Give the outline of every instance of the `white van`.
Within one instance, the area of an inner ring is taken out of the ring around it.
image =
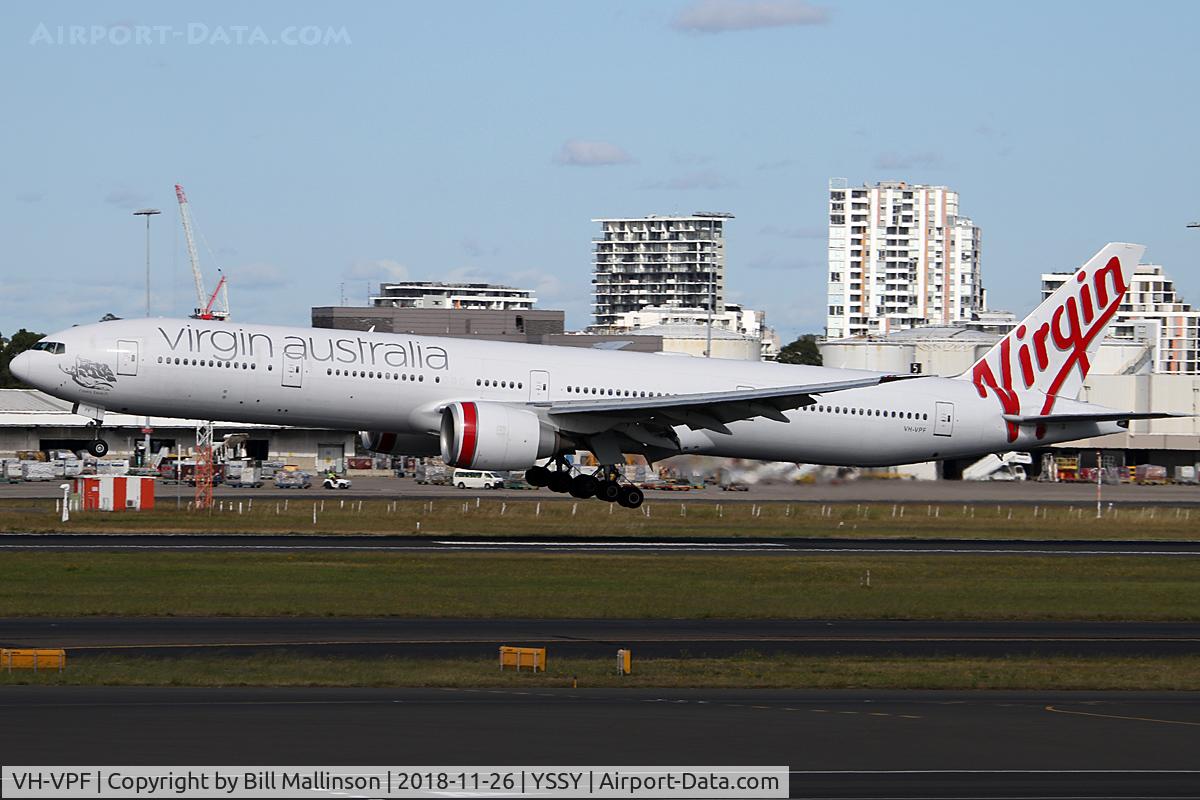
[[[503,477],[493,472],[476,470],[456,469],[453,475],[452,484],[461,489],[467,488],[476,489],[501,489],[504,481]]]

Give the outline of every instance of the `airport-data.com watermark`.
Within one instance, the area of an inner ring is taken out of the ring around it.
[[[214,25],[198,22],[191,22],[184,25],[48,25],[39,22],[28,40],[31,46],[106,46],[127,47],[181,44],[200,46],[284,46],[302,47],[351,45],[351,37],[346,28],[311,25],[287,26],[270,32],[259,25]]]

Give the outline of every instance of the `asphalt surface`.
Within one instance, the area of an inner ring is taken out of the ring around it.
[[[578,690],[544,687],[532,675],[528,688],[514,690],[0,687],[0,749],[7,764],[412,765],[790,765],[792,797],[1194,797],[1200,794],[1200,695],[1195,693],[1053,692],[828,692],[757,690]]]
[[[793,502],[850,503],[877,502],[1025,504],[1042,503],[1086,504],[1096,502],[1095,484],[1021,482],[963,481],[863,480],[806,484],[757,484],[745,492],[726,492],[714,486],[692,491],[646,491],[647,502]],[[320,497],[421,500],[472,497],[536,500],[573,500],[569,496],[552,493],[548,490],[460,490],[451,486],[418,485],[410,478],[369,476],[354,478],[350,490],[324,490],[319,485],[306,490],[282,490],[270,485],[257,489],[216,488],[214,496],[228,498],[316,498]],[[1162,504],[1174,506],[1200,505],[1200,485],[1144,485],[1122,484],[1102,487],[1104,503],[1143,505]],[[0,485],[0,498],[52,498],[61,496],[60,480]],[[185,504],[195,493],[191,486],[159,485],[156,492],[159,502],[174,502],[177,496]]]
[[[457,536],[453,538],[379,535],[153,534],[64,534],[0,533],[0,550],[125,551],[211,551],[242,552],[299,550],[318,551],[436,552],[459,553],[484,552],[564,552],[575,554],[717,555],[722,554],[780,556],[849,554],[1014,556],[1018,555],[1200,557],[1200,541],[1086,540],[907,539],[889,538],[840,539],[833,538],[627,537],[607,540],[583,536],[517,537]]]
[[[72,658],[104,654],[169,656],[242,654],[283,651],[319,655],[495,658],[498,645],[546,646],[550,657],[608,657],[619,648],[632,648],[636,657],[723,657],[750,651],[767,654],[909,656],[956,655],[1184,655],[1200,653],[1200,622],[1082,622],[865,620],[459,619],[354,618],[110,617],[42,618],[0,618],[0,647],[65,647]]]

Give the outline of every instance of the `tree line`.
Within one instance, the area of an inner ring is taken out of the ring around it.
[[[23,328],[7,339],[0,333],[0,388],[31,388],[22,383],[11,373],[9,366],[13,358],[32,347],[38,341],[43,338],[44,334],[27,331]]]

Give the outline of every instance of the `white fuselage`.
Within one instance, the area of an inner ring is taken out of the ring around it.
[[[674,395],[820,383],[874,374],[829,368],[421,336],[170,319],[113,321],[77,327],[46,338],[63,344],[62,352],[29,352],[17,358],[12,369],[24,379],[54,396],[107,411],[228,421],[435,435],[443,406],[462,400],[502,402],[537,411],[540,403],[632,396]],[[786,412],[788,423],[761,417],[729,424],[730,434],[676,427],[682,453],[852,466],[882,466],[1022,449],[1120,431],[1116,423],[1051,424],[1040,438],[1030,426],[1010,441],[996,397],[983,397],[969,380],[929,377],[825,394],[807,408]],[[1042,396],[1030,396],[1021,407],[1040,408]],[[1063,399],[1058,411],[1087,406]]]

